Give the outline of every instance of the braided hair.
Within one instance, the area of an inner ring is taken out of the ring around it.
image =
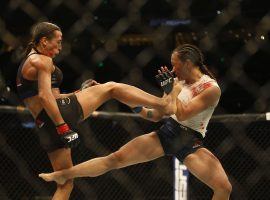
[[[199,66],[199,68],[203,73],[208,75],[212,78],[215,79],[214,75],[211,72],[208,68],[204,63],[204,57],[200,49],[194,45],[189,44],[186,44],[179,46],[174,49],[174,52],[177,52],[178,54],[179,59],[183,62],[187,60],[188,59],[194,64],[198,66]]]
[[[54,37],[54,31],[59,30],[57,31],[61,31],[61,29],[56,25],[52,23],[46,22],[39,22],[41,23],[37,23],[33,28],[31,32],[31,41],[28,43],[23,55],[24,55],[25,58],[30,52],[33,47],[35,49],[39,42],[42,37],[46,37],[46,38],[50,39]]]

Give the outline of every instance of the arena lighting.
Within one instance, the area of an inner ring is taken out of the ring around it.
[[[0,199],[52,199],[55,184],[42,182],[36,173],[53,171],[46,154],[40,147],[33,120],[30,113],[26,114],[17,98],[15,78],[19,63],[17,56],[24,50],[19,51],[20,46],[25,47],[30,37],[30,27],[39,21],[48,20],[59,25],[63,32],[63,51],[56,60],[56,65],[65,72],[61,92],[66,94],[78,89],[81,82],[89,78],[93,78],[100,82],[115,81],[133,85],[160,97],[162,92],[154,79],[158,66],[166,64],[170,65],[170,54],[176,46],[186,43],[199,45],[205,54],[205,62],[215,74],[222,90],[220,103],[213,118],[210,122],[205,143],[221,161],[233,185],[233,199],[266,199],[269,189],[267,167],[270,125],[270,116],[269,99],[269,77],[268,70],[270,55],[267,43],[269,39],[269,6],[253,1],[208,1],[211,5],[201,1],[111,1],[107,0],[93,1],[86,0],[78,1],[25,1],[19,4],[17,0],[1,1],[3,9],[0,19],[0,75],[0,129],[1,184]],[[121,170],[117,170],[97,178],[80,178],[75,181],[71,199],[104,199],[108,200],[129,199],[172,199],[176,200],[211,199],[212,191],[207,188],[188,172],[185,166],[169,157],[134,166]],[[159,123],[150,122],[132,113],[129,107],[113,100],[100,107],[100,112],[92,114],[88,121],[81,124],[82,138],[80,146],[72,152],[75,165],[90,158],[111,153],[127,141],[142,134],[160,127]],[[12,108],[4,109],[6,105],[12,105]],[[259,113],[251,116],[246,112]],[[150,21],[155,22],[154,26],[150,26]],[[117,115],[116,111],[126,111]],[[187,19],[192,20],[189,25]]]
[[[99,69],[100,68],[104,67],[104,63],[103,62],[99,62],[98,65]]]
[[[157,26],[161,25],[166,26],[174,26],[183,25],[187,25],[191,24],[191,19],[151,19],[149,25],[152,26]]]

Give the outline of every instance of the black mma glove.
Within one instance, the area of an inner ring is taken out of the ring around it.
[[[64,143],[65,144],[65,148],[72,148],[77,146],[80,142],[79,136],[78,133],[77,133],[70,129],[68,125],[65,123],[62,124],[57,126],[56,125],[57,133],[60,135],[61,139]]]
[[[101,83],[99,83],[92,79],[89,79],[85,81],[81,84],[81,86],[80,90],[82,90],[92,86],[100,84]]]
[[[174,82],[174,77],[172,73],[173,72],[168,71],[165,71],[161,72],[157,75],[155,77],[159,84],[162,88],[165,93],[168,94],[172,91]]]

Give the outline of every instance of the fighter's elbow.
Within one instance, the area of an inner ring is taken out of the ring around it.
[[[38,96],[40,101],[42,102],[46,102],[48,100],[49,96],[50,96],[48,92],[44,91],[39,91]]]

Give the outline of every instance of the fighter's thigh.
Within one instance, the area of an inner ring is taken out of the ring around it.
[[[73,165],[71,154],[71,150],[70,149],[62,148],[60,149],[58,149],[52,152],[48,153],[48,157],[49,157],[51,163],[54,170],[55,171],[72,167]]]
[[[81,105],[82,109],[83,109],[84,117],[85,118],[89,117],[90,114],[103,104],[103,103],[111,98],[110,96],[110,92],[112,88],[115,84],[114,82],[108,82],[108,83],[97,85],[87,88],[75,94],[78,100],[78,101]]]
[[[126,166],[149,161],[160,157],[164,155],[164,152],[157,135],[155,132],[151,132],[153,133],[145,134],[143,135],[135,138],[123,146],[117,151],[113,154],[116,158],[118,160],[119,166],[120,168]]]
[[[187,167],[190,172],[200,180],[206,184],[213,189],[214,188],[220,185],[217,184],[223,184],[223,183],[228,181],[228,178],[220,162],[210,151],[205,148],[201,148],[192,154],[191,154],[185,158],[184,163]]]

